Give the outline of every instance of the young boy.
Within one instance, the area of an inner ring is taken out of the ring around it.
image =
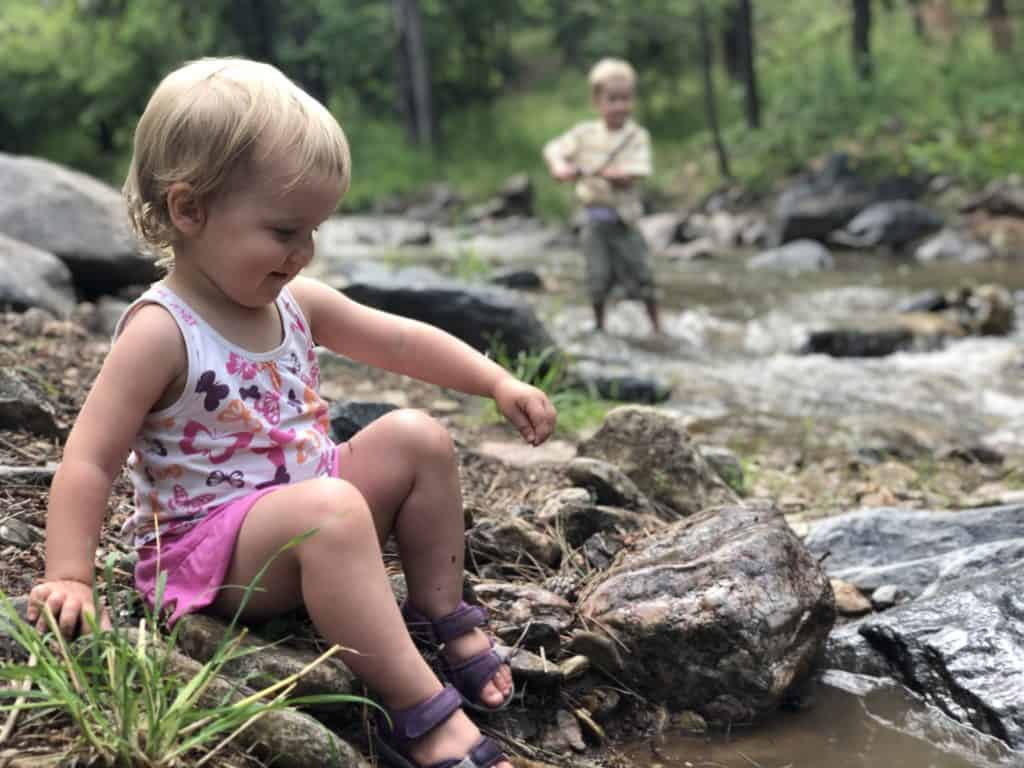
[[[586,260],[586,280],[593,307],[596,329],[603,330],[605,306],[614,284],[622,285],[627,298],[643,300],[655,334],[661,330],[647,245],[634,223],[643,211],[636,180],[651,174],[651,151],[648,131],[631,121],[637,76],[631,65],[620,59],[606,58],[596,64],[589,74],[593,103],[601,119],[581,123],[547,144],[542,152],[551,174],[558,181],[576,181],[576,197],[584,209],[583,247]]]

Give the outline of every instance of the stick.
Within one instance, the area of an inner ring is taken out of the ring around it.
[[[19,708],[25,701],[25,696],[19,696],[16,701],[0,734],[0,745],[6,742],[13,732],[16,724],[17,718],[21,710]],[[33,682],[31,677],[18,683],[16,687],[27,691],[31,689]],[[29,669],[35,667],[37,663],[37,657],[33,654],[29,657],[28,665]]]

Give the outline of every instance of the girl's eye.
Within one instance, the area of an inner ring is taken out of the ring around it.
[[[289,228],[278,228],[274,227],[273,230],[275,234],[283,238],[289,238],[295,235],[297,230]]]

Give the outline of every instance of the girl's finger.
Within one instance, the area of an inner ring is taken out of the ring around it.
[[[61,634],[70,639],[74,637],[82,607],[80,601],[74,597],[69,597],[63,604],[59,617],[58,624]]]
[[[48,597],[51,591],[49,585],[43,584],[34,587],[29,594],[29,600],[26,612],[26,618],[29,623],[35,622],[41,615],[41,607]]]

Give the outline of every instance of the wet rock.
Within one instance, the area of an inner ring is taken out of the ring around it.
[[[835,357],[878,357],[890,355],[896,352],[911,349],[914,344],[914,334],[906,328],[897,328],[873,331],[850,329],[833,329],[810,332],[807,340],[799,350],[799,354],[823,354]]]
[[[688,432],[681,415],[644,406],[624,406],[610,411],[598,431],[590,438],[580,443],[578,452],[581,457],[599,458],[616,466],[625,473],[652,502],[679,515],[691,514],[710,504],[722,503],[735,498],[733,493],[707,464]]]
[[[670,261],[695,261],[713,259],[720,251],[711,238],[707,237],[703,237],[686,243],[673,243],[663,250],[663,257]]]
[[[561,547],[555,539],[539,530],[524,519],[519,518],[481,519],[467,532],[466,541],[468,552],[467,561],[471,563],[497,562],[507,564],[511,568],[536,562],[549,566],[555,566],[561,558]]]
[[[879,678],[892,677],[895,673],[886,657],[871,645],[859,631],[859,622],[838,627],[830,634],[824,649],[821,666],[827,669],[841,670],[845,672]]]
[[[538,354],[555,347],[555,343],[529,306],[510,293],[496,288],[470,287],[452,281],[429,284],[413,284],[394,278],[384,280],[353,282],[342,289],[352,299],[375,308],[428,323],[449,332],[484,353],[495,343],[501,343],[506,353],[513,359],[521,352]]]
[[[948,304],[945,295],[938,291],[931,290],[918,293],[909,297],[896,306],[895,311],[902,313],[935,312],[948,308]]]
[[[644,540],[634,551],[621,558],[605,577],[580,598],[580,616],[613,634],[624,650],[622,680],[653,701],[677,709],[693,709],[714,723],[752,721],[774,710],[791,687],[807,675],[832,626],[836,614],[831,588],[822,570],[787,525],[780,511],[766,505],[728,506],[695,514]]]
[[[981,211],[997,216],[1024,217],[1024,184],[1019,176],[1012,176],[1005,179],[992,180],[987,184],[982,192],[970,198],[961,205],[960,212],[967,213]]]
[[[872,603],[853,585],[839,579],[830,579],[832,586],[837,610],[840,615],[849,616],[859,616],[872,611]]]
[[[532,689],[549,690],[558,688],[563,681],[562,672],[558,665],[536,654],[520,648],[509,657],[508,661],[513,677],[517,684],[529,685]]]
[[[0,429],[24,430],[43,437],[58,438],[63,434],[61,428],[57,425],[52,408],[16,370],[0,368]]]
[[[249,654],[228,663],[221,670],[222,676],[243,681],[251,687],[261,688],[272,685],[300,671],[312,662],[318,654],[282,645],[274,646],[251,632],[243,642],[246,648],[260,648],[259,652]],[[192,658],[202,662],[210,660],[226,636],[227,625],[218,619],[204,614],[188,614],[179,621],[178,647]],[[362,689],[361,684],[343,662],[336,658],[330,658],[297,680],[294,696],[329,694],[359,694]],[[332,705],[328,709],[352,710],[351,705]]]
[[[774,241],[779,244],[803,238],[822,240],[830,233],[846,224],[860,211],[878,198],[863,180],[851,171],[846,154],[838,153],[829,158],[828,164],[820,173],[811,175],[794,183],[779,196],[773,214]]]
[[[789,242],[777,248],[761,252],[747,262],[748,269],[778,271],[793,274],[831,270],[835,263],[827,248],[816,240],[802,239]]]
[[[613,639],[604,634],[583,630],[575,631],[565,647],[567,652],[579,654],[587,658],[593,666],[613,674],[617,674],[623,670],[624,664],[622,656],[618,647]]]
[[[588,564],[593,570],[598,571],[608,568],[625,545],[625,539],[624,534],[617,530],[594,534],[585,540],[582,546],[581,551]],[[654,527],[661,527],[661,524]]]
[[[856,248],[871,248],[883,246],[897,249],[939,230],[943,223],[941,217],[921,204],[907,200],[894,200],[873,204],[854,217],[844,228],[831,234],[829,240],[844,246]]]
[[[44,309],[60,317],[68,317],[75,305],[75,295],[70,271],[61,260],[51,253],[0,234],[0,306],[20,311],[35,307]]]
[[[1019,566],[946,584],[930,599],[920,600],[865,619],[858,630],[899,672],[903,683],[955,719],[1002,740],[1015,749],[1024,749],[1024,634],[1024,569]]]
[[[648,500],[625,474],[615,466],[607,462],[596,459],[581,457],[571,461],[567,468],[568,477],[576,486],[585,488],[593,493],[593,498],[600,504],[630,509],[642,512],[653,512],[653,508]]]
[[[635,224],[643,235],[652,252],[659,253],[663,251],[671,244],[679,241],[684,220],[679,214],[671,212],[664,212],[641,217]]]
[[[388,403],[357,401],[331,403],[329,411],[329,416],[332,440],[336,443],[341,443],[349,440],[362,429],[378,418],[396,409],[395,405]]]
[[[544,289],[544,283],[540,275],[534,269],[514,268],[508,268],[494,272],[489,278],[488,282],[511,289],[529,291],[540,291]]]
[[[137,283],[150,283],[159,277],[154,261],[142,255],[131,232],[122,197],[116,190],[93,178],[43,159],[0,153],[0,176],[5,183],[0,199],[0,233],[55,255],[70,269],[76,288],[88,295],[115,293],[121,286]]]
[[[975,263],[992,259],[995,255],[993,249],[982,242],[969,238],[954,230],[944,229],[915,248],[914,257],[918,262],[925,263],[954,261],[965,264]]]
[[[913,596],[937,590],[942,583],[1024,564],[1024,505],[1008,505],[954,512],[942,512],[889,508],[866,509],[823,520],[813,527],[805,542],[811,553],[820,558],[831,576],[850,582],[867,594],[886,584],[896,584]]]
[[[605,531],[633,531],[646,526],[657,528],[663,525],[659,519],[650,514],[614,507],[593,504],[588,497],[585,502],[562,491],[547,500],[538,513],[538,521],[551,525],[573,547],[578,547],[597,533]]]

